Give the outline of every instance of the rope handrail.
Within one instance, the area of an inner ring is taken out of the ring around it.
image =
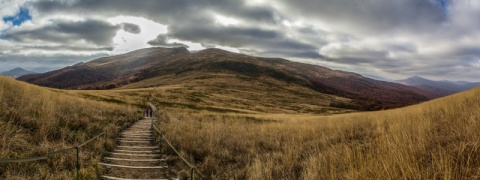
[[[40,156],[27,158],[15,159],[0,159],[0,164],[4,163],[23,162],[28,162],[40,160],[48,159],[49,157],[54,155],[68,152],[68,151],[76,149],[85,145],[102,135],[106,133],[106,130],[98,135],[88,140],[84,143],[78,146],[75,146],[68,148],[60,150],[45,154],[46,155]]]
[[[69,148],[57,151],[50,153],[49,153],[45,156],[49,157],[57,154],[64,153],[68,151],[76,149],[75,147],[70,147],[72,148]]]
[[[16,159],[2,159],[0,160],[0,164],[3,163],[21,162],[27,162],[41,160],[46,159],[49,157],[47,156],[39,156],[37,157],[28,158]]]
[[[103,132],[94,137],[90,139],[84,143],[78,146],[79,147],[81,147],[87,144],[100,136],[106,133],[106,131]]]
[[[191,168],[195,170],[197,173],[203,177],[205,176],[201,173],[200,172],[197,168],[190,163],[183,157],[180,154],[173,146],[168,140],[162,132],[161,134],[161,132],[156,126],[152,124],[153,128],[158,132],[167,143],[174,151],[183,161],[184,162]]]

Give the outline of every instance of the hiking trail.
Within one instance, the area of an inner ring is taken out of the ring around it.
[[[152,123],[156,122],[156,118],[147,117],[141,120],[139,120],[131,126],[122,132],[121,132],[119,137],[117,137],[117,146],[108,156],[103,158],[103,160],[98,164],[105,166],[107,170],[101,178],[115,180],[138,179],[166,179],[178,179],[174,171],[170,169],[167,163],[169,156],[165,154],[162,154],[158,144],[154,143],[154,133],[152,129]]]

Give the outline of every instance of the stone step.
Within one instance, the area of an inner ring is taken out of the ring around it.
[[[99,164],[102,165],[110,167],[119,167],[123,168],[140,169],[165,169],[169,167],[167,166],[128,166],[112,164],[100,162]]]
[[[140,130],[142,131],[138,130],[140,131],[125,131],[120,134],[124,134],[137,133],[152,133],[152,131]]]
[[[136,154],[126,153],[122,153],[110,152],[110,154],[117,155],[131,156],[146,157],[154,157],[159,156],[161,155],[155,154]]]
[[[136,141],[130,140],[118,140],[119,142],[132,143],[151,143],[151,141],[150,141],[144,140],[146,141],[138,140],[134,140]]]
[[[149,150],[151,151],[138,151],[126,150],[122,150],[116,149],[113,151],[120,152],[135,153],[159,153],[158,149],[157,151]]]
[[[126,131],[120,134],[121,135],[133,135],[131,134],[136,135],[150,135],[154,133],[152,131],[146,132],[130,131]]]
[[[127,137],[129,138],[126,137],[124,138],[118,138],[118,140],[135,140],[133,141],[137,140],[150,141],[154,139],[152,138],[135,138]]]
[[[141,162],[154,162],[165,161],[165,159],[132,159],[118,158],[110,157],[106,157],[103,159],[110,160],[125,161]]]
[[[119,137],[124,138],[134,137],[135,138],[136,137],[141,138],[145,138],[143,137],[148,138],[152,138],[152,135],[122,135]]]
[[[117,146],[117,148],[121,148],[136,149],[155,149],[159,147],[156,146]]]
[[[121,178],[115,177],[103,175],[102,178],[106,179],[117,180],[169,180],[167,179],[137,179]]]

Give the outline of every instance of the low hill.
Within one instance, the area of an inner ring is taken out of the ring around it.
[[[217,49],[208,49],[193,53],[188,52],[185,48],[149,48],[121,55],[97,59],[89,62],[42,74],[24,76],[18,79],[35,84],[50,87],[70,89],[108,89],[120,87],[137,82],[143,85],[133,85],[129,87],[150,87],[155,85],[138,82],[159,77],[170,84],[191,83],[187,80],[202,78],[206,82],[211,77],[226,75],[242,80],[241,84],[252,87],[255,81],[268,87],[268,82],[272,80],[286,83],[293,86],[306,87],[314,90],[321,94],[327,94],[352,99],[352,103],[340,103],[332,102],[332,106],[351,109],[368,110],[391,108],[414,104],[428,100],[426,96],[417,92],[418,89],[398,84],[370,79],[354,73],[334,70],[319,66],[294,62],[278,58],[263,58],[234,53]],[[284,88],[281,85],[278,89]]]
[[[159,127],[166,132],[172,143],[177,145],[202,173],[206,175],[206,179],[286,179],[478,179],[480,175],[480,163],[476,162],[480,155],[480,110],[480,87],[472,90],[412,106],[384,111],[355,113],[327,116],[313,116],[294,114],[267,114],[215,113],[186,108],[170,107],[161,108]],[[159,92],[154,101],[163,101],[165,93]],[[163,103],[155,103],[161,107]]]
[[[2,75],[16,78],[24,75],[31,74],[37,74],[37,72],[29,71],[22,68],[17,68],[4,72],[0,73]]]

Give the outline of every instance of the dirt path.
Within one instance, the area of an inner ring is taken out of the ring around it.
[[[159,146],[153,143],[154,141],[153,132],[151,128],[152,118],[146,118],[138,121],[130,127],[122,132],[120,136],[117,139],[118,145],[109,156],[104,158],[100,164],[106,167],[107,169],[106,173],[102,176],[105,179],[114,179],[118,180],[129,179],[177,179],[177,175],[170,169],[166,162],[167,156],[161,153]]]

